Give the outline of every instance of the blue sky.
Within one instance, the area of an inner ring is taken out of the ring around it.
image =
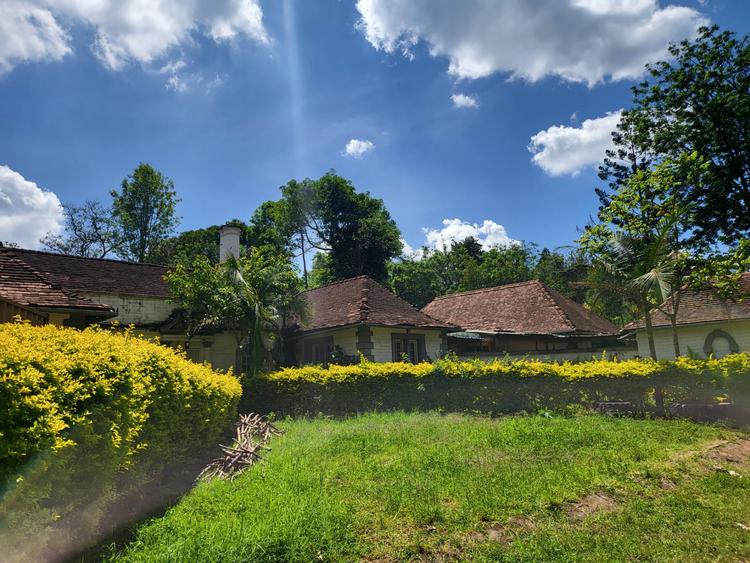
[[[162,2],[159,13],[144,14],[134,1],[124,0],[109,10],[97,9],[108,1],[7,0],[0,11],[0,121],[0,238],[33,247],[42,232],[59,228],[59,201],[79,203],[87,199],[109,200],[108,194],[140,161],[149,162],[173,179],[180,196],[181,230],[217,224],[234,217],[247,220],[261,201],[278,198],[278,187],[292,178],[316,177],[332,168],[385,201],[409,245],[436,244],[454,235],[477,234],[489,244],[514,238],[552,247],[569,244],[596,209],[594,161],[602,156],[617,111],[630,103],[630,88],[644,62],[707,20],[745,34],[750,26],[750,5],[742,1],[660,2],[653,0],[539,0],[498,2],[433,0],[222,0],[214,2]],[[537,163],[528,148],[534,138]]]

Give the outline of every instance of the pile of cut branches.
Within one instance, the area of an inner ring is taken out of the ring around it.
[[[246,468],[263,459],[260,452],[271,449],[265,444],[275,435],[280,435],[284,433],[276,427],[266,417],[253,413],[242,415],[237,423],[234,444],[231,446],[219,445],[224,455],[211,461],[199,475],[198,479],[209,480],[215,478],[227,479],[231,480]]]

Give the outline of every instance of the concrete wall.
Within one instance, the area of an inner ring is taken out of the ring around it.
[[[334,346],[340,346],[346,355],[359,356],[358,346],[357,327],[342,328],[316,332],[298,339],[295,343],[295,353],[298,363],[304,363],[304,341],[333,336]],[[401,329],[381,327],[371,327],[373,348],[373,357],[375,362],[393,362],[391,333],[406,334],[406,329]],[[425,342],[426,354],[430,360],[438,359],[440,355],[441,339],[441,331],[426,329],[409,329],[410,334],[425,335]]]
[[[123,324],[144,324],[165,321],[176,307],[166,299],[151,297],[107,294],[91,293],[81,293],[82,296],[88,298],[97,303],[107,304],[117,309],[118,313],[116,317],[112,318],[108,322],[116,320]]]
[[[356,327],[346,327],[344,328],[334,329],[316,332],[297,339],[294,348],[296,360],[300,364],[304,363],[304,343],[307,341],[332,336],[334,346],[340,346],[345,355],[358,357],[359,353],[357,346],[357,338]]]
[[[693,355],[697,357],[705,357],[704,350],[704,345],[708,336],[715,330],[722,330],[733,337],[741,351],[750,351],[750,320],[743,320],[739,321],[725,321],[698,325],[678,327],[680,350],[683,355]],[[672,341],[672,331],[670,327],[654,328],[654,337],[657,355],[657,359],[674,359],[674,349]],[[645,330],[639,330],[637,334],[638,352],[641,357],[650,357],[648,343]],[[713,344],[714,355],[719,358],[730,351],[726,340],[717,337]]]
[[[408,330],[401,328],[372,327],[373,358],[377,362],[393,362],[392,341],[391,334],[406,334]],[[426,353],[429,360],[434,361],[440,357],[441,337],[441,330],[419,329],[414,328],[408,331],[409,334],[425,336],[425,343]]]

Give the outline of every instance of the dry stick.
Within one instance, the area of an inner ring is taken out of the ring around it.
[[[225,455],[210,462],[199,475],[197,480],[209,480],[217,477],[231,480],[246,468],[264,459],[258,452],[271,449],[265,445],[274,435],[280,435],[284,433],[276,427],[266,418],[257,414],[251,413],[242,415],[236,425],[235,442],[233,446],[220,445],[220,448]]]

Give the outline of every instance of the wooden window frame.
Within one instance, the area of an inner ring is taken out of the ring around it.
[[[418,363],[429,360],[428,359],[426,352],[425,334],[399,333],[391,333],[391,339],[392,361],[401,363],[402,359],[397,353],[396,348],[396,341],[417,341],[417,356],[416,361],[411,363]]]

